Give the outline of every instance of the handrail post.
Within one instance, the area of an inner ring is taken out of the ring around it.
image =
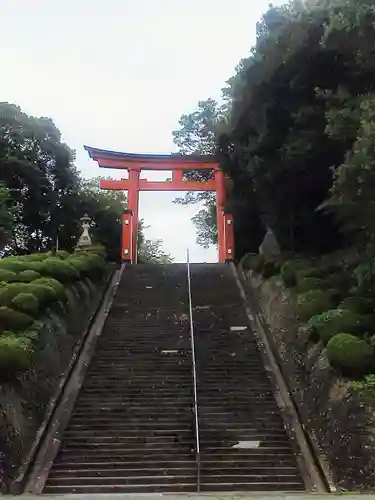
[[[190,260],[189,257],[189,249],[187,249],[187,269],[189,304],[190,335],[192,359],[193,388],[194,396],[194,414],[195,426],[196,448],[197,481],[197,492],[200,493],[200,457],[200,446],[199,427],[198,406],[197,383],[196,361],[195,350],[194,328],[193,315],[191,285]]]

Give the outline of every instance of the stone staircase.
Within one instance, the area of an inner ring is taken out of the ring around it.
[[[65,433],[61,449],[48,477],[43,493],[99,493],[177,491],[194,491],[196,482],[192,405],[192,371],[189,332],[186,311],[187,284],[186,279],[186,265],[169,267],[139,266],[126,269],[88,371],[73,414]]]
[[[222,265],[194,265],[192,269],[192,280],[193,314],[195,325],[199,418],[201,449],[201,491],[304,491],[304,485],[296,464],[296,460],[271,389],[254,337],[249,328],[243,302],[230,267]]]
[[[192,365],[188,313],[188,290],[186,265],[134,266],[126,269],[87,373],[59,452],[52,467],[44,490],[44,494],[79,493],[113,493],[194,492],[197,488],[193,402]],[[252,334],[248,329],[241,299],[229,267],[224,265],[192,265],[192,290],[195,324],[201,452],[201,491],[302,491],[304,486]]]

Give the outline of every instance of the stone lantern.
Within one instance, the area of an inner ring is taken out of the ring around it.
[[[89,233],[91,218],[86,214],[79,220],[81,220],[82,228],[82,233],[78,241],[76,248],[78,249],[87,247],[92,246],[92,242],[91,237]]]

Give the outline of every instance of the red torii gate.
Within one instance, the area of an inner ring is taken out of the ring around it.
[[[137,238],[139,191],[216,191],[219,263],[234,259],[234,245],[233,222],[232,216],[225,212],[226,194],[226,178],[220,169],[217,161],[211,157],[199,156],[185,156],[176,154],[164,155],[145,155],[111,151],[84,146],[90,157],[97,162],[101,168],[121,169],[128,172],[128,179],[114,180],[100,180],[100,189],[117,190],[128,190],[128,209],[124,211],[122,223],[122,260],[137,263]],[[139,178],[142,170],[164,170],[172,171],[172,181],[150,181]],[[185,170],[212,170],[214,174],[213,178],[203,182],[187,180],[183,178]]]

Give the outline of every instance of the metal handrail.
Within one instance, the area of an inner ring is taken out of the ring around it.
[[[194,398],[194,411],[195,427],[196,449],[197,478],[197,492],[200,493],[200,465],[201,467],[200,458],[200,444],[199,427],[198,406],[197,383],[196,361],[193,317],[193,315],[191,285],[190,260],[189,257],[189,249],[187,249],[187,264],[188,284],[189,306],[190,334],[192,358],[193,386]]]

